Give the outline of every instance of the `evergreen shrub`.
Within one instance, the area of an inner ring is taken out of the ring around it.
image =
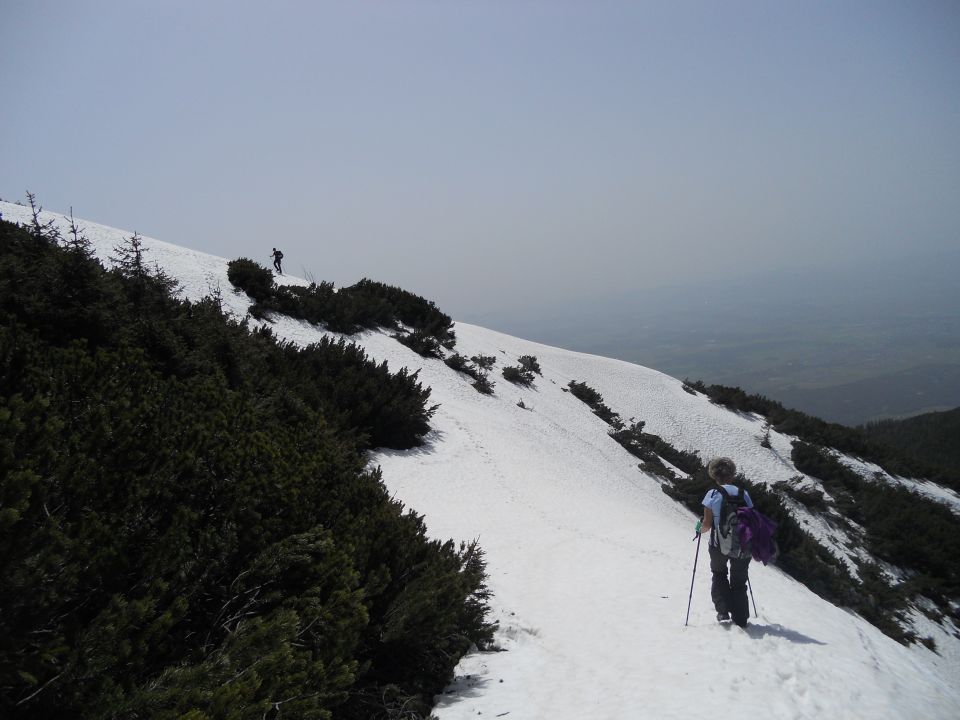
[[[491,370],[496,362],[496,356],[485,356],[481,354],[480,355],[472,356],[471,361],[478,367],[487,371]]]
[[[490,642],[484,560],[479,547],[429,539],[423,519],[393,500],[364,454],[369,447],[409,447],[422,442],[433,409],[415,374],[391,373],[350,343],[328,340],[303,349],[276,340],[271,332],[228,319],[213,298],[192,304],[169,296],[162,282],[139,283],[119,270],[107,272],[81,246],[61,248],[56,238],[0,222],[0,679],[0,716],[6,719],[88,717],[222,718],[286,716],[356,720],[396,715],[402,706],[425,717],[465,651]]]
[[[448,367],[455,370],[455,371],[462,372],[466,374],[470,374],[469,360],[464,356],[458,353],[454,353],[443,360]]]
[[[810,487],[803,487],[799,486],[803,476],[788,481],[786,480],[773,483],[773,487],[804,506],[809,510],[819,512],[825,512],[828,508],[823,491]]]
[[[401,331],[396,337],[427,357],[440,357],[440,346],[450,350],[456,345],[452,319],[437,308],[433,302],[401,289],[366,279],[355,284],[338,290],[330,282],[312,283],[307,287],[275,285],[271,271],[246,258],[229,262],[228,277],[232,284],[246,292],[255,301],[249,312],[254,318],[266,320],[273,312],[327,327],[331,331],[350,335],[364,329],[386,328]]]
[[[487,395],[494,395],[494,386],[486,373],[480,372],[475,377],[475,381],[471,384],[479,393]]]
[[[434,337],[426,334],[422,331],[417,330],[406,334],[395,334],[392,337],[418,354],[424,357],[438,359],[442,357],[441,346],[440,342]]]
[[[518,361],[519,366],[530,373],[534,373],[538,375],[542,375],[541,369],[536,357],[529,355],[524,355],[519,358]]]
[[[527,370],[523,367],[519,366],[508,366],[503,368],[502,375],[508,381],[518,385],[529,386],[534,382],[534,375],[531,371]]]
[[[588,405],[598,417],[612,426],[617,429],[621,428],[623,424],[618,414],[609,408],[603,401],[602,395],[584,382],[571,381],[568,385],[569,391],[580,400]]]
[[[866,547],[873,555],[908,571],[911,575],[908,586],[913,593],[922,594],[937,602],[944,610],[960,596],[960,567],[955,560],[960,554],[960,538],[955,531],[956,518],[948,507],[901,486],[893,486],[883,481],[869,481],[856,474],[827,451],[798,441],[794,443],[793,459],[798,470],[818,478],[836,498],[842,512],[862,525],[866,532]]]
[[[466,374],[474,380],[472,386],[480,393],[489,395],[493,394],[493,386],[484,370],[476,364],[476,357],[469,360],[458,353],[454,353],[446,358],[444,361],[447,366],[459,372]]]
[[[243,291],[257,302],[261,302],[271,297],[274,283],[272,271],[258,264],[249,258],[242,257],[228,262],[228,278],[231,283]]]

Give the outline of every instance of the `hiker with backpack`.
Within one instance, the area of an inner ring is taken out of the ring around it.
[[[273,247],[273,253],[272,251],[271,256],[274,260],[273,264],[278,273],[282,274],[281,262],[283,258],[283,252]]]
[[[731,484],[737,473],[736,465],[731,458],[721,457],[712,460],[708,466],[708,473],[718,486],[708,491],[703,499],[704,515],[695,527],[698,534],[710,532],[709,552],[712,575],[711,596],[717,612],[718,621],[723,622],[732,619],[739,627],[746,627],[749,614],[747,591],[748,579],[748,568],[751,558],[749,543],[741,544],[739,507],[752,508],[753,504],[748,492]]]

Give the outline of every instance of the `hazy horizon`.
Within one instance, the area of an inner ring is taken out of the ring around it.
[[[960,95],[958,89],[960,6],[950,2],[738,3],[509,2],[307,3],[230,3],[12,2],[0,11],[0,90],[3,94],[0,197],[18,201],[31,189],[46,207],[224,256],[248,256],[268,265],[272,246],[283,248],[287,270],[348,285],[367,275],[418,292],[461,320],[657,288],[800,267],[848,266],[859,258],[934,257],[960,239]]]

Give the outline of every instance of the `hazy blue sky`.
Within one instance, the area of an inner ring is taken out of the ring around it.
[[[288,270],[347,285],[367,275],[426,295],[456,317],[467,320],[508,305],[533,306],[767,268],[936,251],[960,243],[960,4],[956,0],[884,2],[602,2],[461,1],[429,2],[112,2],[0,0],[0,197],[18,200],[30,188],[48,208],[109,224],[228,257],[247,255],[268,265],[271,246],[283,248]]]

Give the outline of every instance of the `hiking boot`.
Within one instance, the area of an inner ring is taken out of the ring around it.
[[[730,620],[730,613],[727,611],[719,611],[717,614],[717,622],[725,622]]]

